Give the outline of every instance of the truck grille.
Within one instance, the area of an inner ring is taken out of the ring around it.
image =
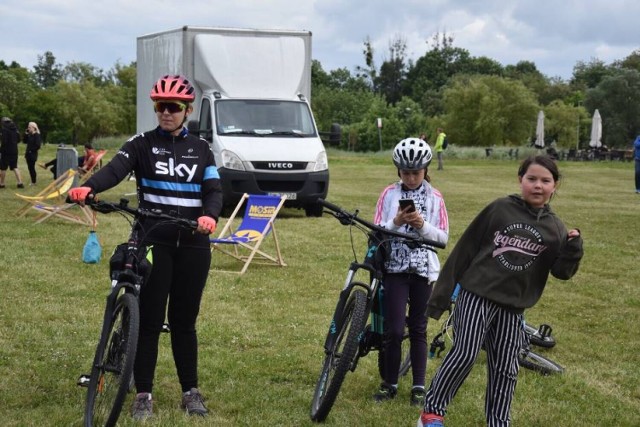
[[[307,162],[298,162],[276,161],[260,161],[258,162],[252,162],[253,166],[256,170],[279,171],[296,171],[305,170],[307,166]]]

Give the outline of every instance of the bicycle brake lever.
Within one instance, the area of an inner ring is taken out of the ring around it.
[[[335,212],[334,216],[337,218],[342,225],[350,225],[352,222],[352,218],[343,212]]]

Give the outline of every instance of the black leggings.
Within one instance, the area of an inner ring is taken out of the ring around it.
[[[198,373],[197,369],[198,345],[196,330],[196,321],[211,262],[211,254],[209,248],[178,248],[159,245],[155,245],[152,250],[153,258],[153,266],[150,278],[142,289],[140,297],[140,332],[134,370],[134,376],[137,392],[152,392],[154,375],[157,361],[159,336],[164,322],[166,312],[171,331],[171,346],[179,380],[183,391],[187,391],[198,386]]]
[[[38,152],[36,151],[34,152],[29,152],[25,153],[25,158],[30,176],[31,182],[32,184],[36,184],[37,177],[37,173],[35,167],[38,157]]]
[[[425,382],[427,353],[426,330],[427,321],[426,316],[427,302],[430,296],[432,287],[427,279],[415,274],[387,274],[384,278],[384,307],[385,323],[388,333],[388,341],[386,345],[385,372],[384,381],[392,385],[398,383],[398,374],[401,361],[401,347],[405,324],[405,318],[409,330],[410,352],[413,380],[413,386],[424,386]],[[409,306],[408,319],[406,312],[407,302]]]

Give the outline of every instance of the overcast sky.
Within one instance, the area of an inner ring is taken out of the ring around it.
[[[640,47],[640,0],[332,0],[121,0],[99,1],[75,0],[3,0],[0,4],[0,58],[8,64],[14,61],[30,69],[37,63],[38,55],[51,50],[58,63],[85,62],[108,71],[118,62],[126,66],[136,59],[136,37],[142,35],[189,25],[273,29],[310,30],[313,34],[313,58],[320,61],[325,71],[346,67],[352,72],[356,66],[364,66],[363,43],[367,36],[373,42],[377,67],[387,55],[389,42],[399,36],[407,42],[409,58],[417,59],[430,49],[426,42],[439,32],[454,36],[454,46],[467,49],[473,57],[486,56],[508,66],[522,60],[533,61],[544,75],[569,79],[577,61],[589,62],[595,57],[607,63],[624,58]]]

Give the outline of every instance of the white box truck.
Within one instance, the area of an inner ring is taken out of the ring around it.
[[[311,33],[306,31],[241,29],[185,26],[177,29],[137,37],[137,131],[142,132],[155,128],[157,121],[149,95],[153,83],[160,77],[167,74],[181,74],[188,78],[196,89],[196,101],[188,125],[190,132],[198,134],[210,142],[223,187],[225,206],[231,207],[236,205],[243,193],[258,194],[282,194],[287,196],[286,206],[303,208],[308,216],[322,216],[322,208],[316,202],[318,198],[326,198],[329,182],[328,159],[310,108],[311,76]]]

